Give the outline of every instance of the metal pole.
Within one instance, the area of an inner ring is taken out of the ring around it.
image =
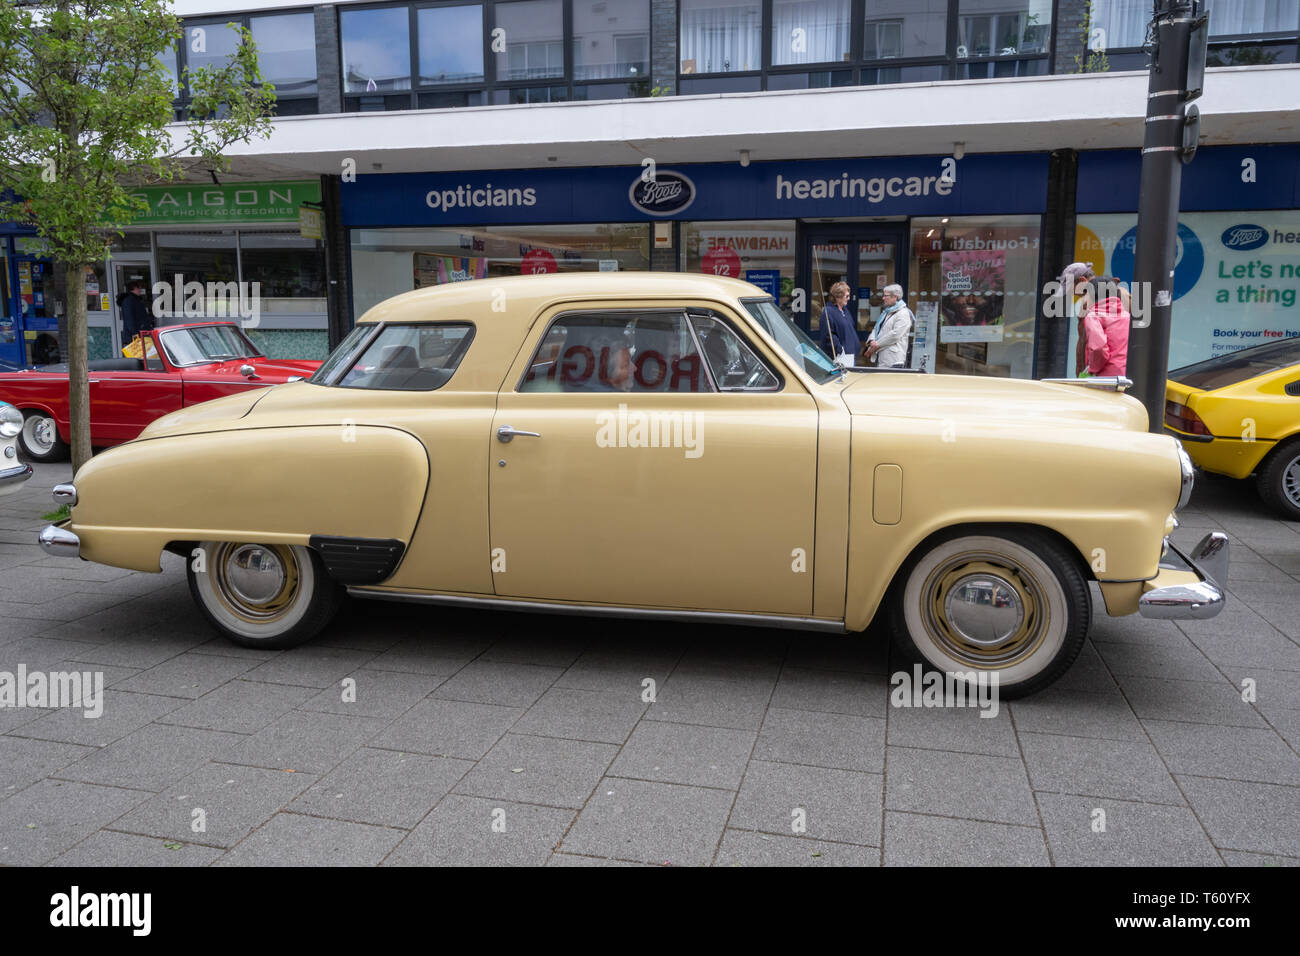
[[[1154,0],[1154,41],[1142,157],[1134,271],[1133,299],[1137,313],[1131,329],[1127,359],[1127,375],[1135,382],[1132,392],[1147,407],[1150,432],[1163,433],[1166,380],[1172,320],[1173,278],[1177,245],[1177,223],[1181,182],[1183,135],[1186,111],[1186,78],[1190,35],[1197,11],[1197,0]]]

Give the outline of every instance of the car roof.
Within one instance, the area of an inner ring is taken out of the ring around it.
[[[397,295],[369,309],[357,320],[358,324],[380,322],[454,321],[458,318],[470,319],[483,315],[499,314],[506,323],[512,318],[520,322],[530,321],[540,311],[552,303],[589,298],[695,298],[731,300],[742,297],[766,297],[767,293],[752,284],[733,278],[703,274],[668,272],[596,272],[585,271],[540,275],[497,277],[446,283]]]

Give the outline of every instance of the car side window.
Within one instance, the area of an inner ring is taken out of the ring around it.
[[[541,342],[517,390],[524,392],[706,392],[712,389],[686,319],[680,311],[663,312],[610,312],[566,313],[554,319]]]
[[[780,389],[780,381],[776,376],[733,329],[714,315],[691,313],[690,319],[698,337],[715,384],[718,389],[724,391],[775,390]]]
[[[386,325],[378,335],[353,362],[351,367],[335,384],[341,387],[381,390],[427,391],[441,387],[451,378],[464,356],[473,338],[473,327],[467,324],[412,324],[408,325]]]

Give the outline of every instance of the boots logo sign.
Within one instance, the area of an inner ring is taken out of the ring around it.
[[[661,169],[656,172],[653,179],[645,180],[639,177],[629,187],[629,200],[639,211],[652,216],[670,216],[682,212],[694,202],[696,191],[693,182],[682,173]]]
[[[1230,227],[1223,232],[1221,238],[1222,244],[1225,248],[1242,251],[1254,250],[1268,243],[1268,232],[1262,226],[1251,224],[1239,224]]]

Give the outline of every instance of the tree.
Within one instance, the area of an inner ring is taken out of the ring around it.
[[[193,166],[219,172],[230,168],[221,152],[230,144],[269,134],[275,88],[262,82],[255,47],[246,29],[236,27],[244,41],[222,65],[185,72],[191,96],[186,123],[175,126],[173,79],[161,57],[181,39],[181,25],[164,0],[10,0],[0,5],[0,185],[8,192],[0,202],[0,217],[29,224],[63,276],[66,295],[73,473],[90,458],[85,267],[108,256],[108,242],[148,206],[130,191],[143,184],[171,181]],[[206,37],[196,29],[189,42],[201,53]]]

